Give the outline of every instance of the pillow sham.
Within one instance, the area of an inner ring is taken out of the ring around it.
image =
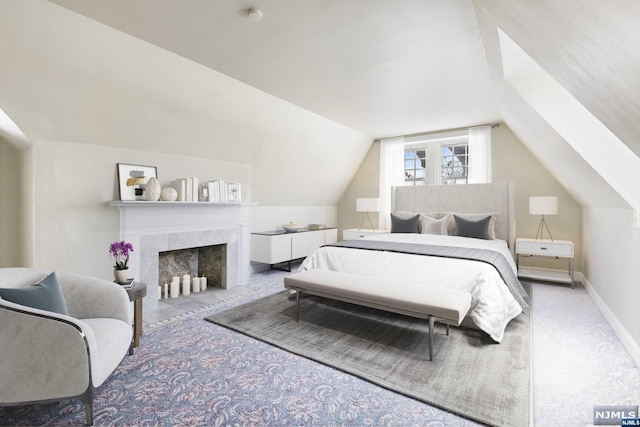
[[[66,304],[60,285],[54,271],[52,273],[34,285],[17,288],[0,288],[0,298],[18,304],[42,310],[54,312],[65,315],[68,315]]]
[[[420,223],[420,215],[416,214],[412,217],[404,219],[391,213],[391,233],[420,233],[419,227]]]
[[[437,219],[421,213],[421,234],[447,235],[447,228],[449,217],[447,216]]]
[[[484,218],[476,221],[464,219],[457,215],[453,215],[456,227],[456,235],[458,236],[475,238],[488,240],[492,240],[489,230],[491,220],[490,216]]]
[[[412,219],[413,218],[417,215],[421,215],[419,213],[406,211],[396,211],[392,213],[398,218],[404,220]],[[419,223],[418,226],[418,233],[422,232],[421,231],[421,223]]]
[[[495,230],[495,224],[498,213],[459,213],[453,212],[455,213],[448,213],[449,217],[447,228],[447,233],[450,235],[458,235],[455,221],[454,216],[457,216],[468,221],[478,221],[484,219],[488,217],[490,218],[488,229],[488,233],[491,240],[496,239]]]

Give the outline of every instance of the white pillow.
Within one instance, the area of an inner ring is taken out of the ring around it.
[[[491,239],[496,239],[495,230],[495,224],[498,213],[446,213],[447,220],[447,224],[446,229],[448,235],[457,235],[455,220],[453,216],[454,214],[463,219],[470,221],[478,221],[483,219],[489,216],[491,217],[488,228],[489,235]]]
[[[447,228],[449,220],[449,215],[446,215],[438,219],[428,216],[422,213],[420,218],[421,228],[421,234],[447,235]]]

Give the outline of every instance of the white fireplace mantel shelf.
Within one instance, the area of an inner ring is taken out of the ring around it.
[[[116,201],[118,200],[109,202],[110,205],[116,207],[126,207],[130,206],[141,207],[174,207],[185,206],[216,207],[235,207],[239,206],[244,207],[256,206],[258,202],[231,202],[225,203],[215,202],[193,202],[171,201]]]

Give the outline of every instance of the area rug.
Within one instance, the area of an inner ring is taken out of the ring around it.
[[[521,315],[508,325],[503,342],[497,345],[481,331],[453,327],[450,334],[446,336],[444,326],[437,325],[434,342],[434,361],[428,361],[428,323],[423,320],[311,296],[301,298],[300,321],[295,322],[295,301],[289,300],[284,291],[208,317],[206,320],[271,344],[293,353],[325,364],[362,378],[378,385],[485,424],[500,426],[527,426],[530,419],[530,321],[528,313]]]

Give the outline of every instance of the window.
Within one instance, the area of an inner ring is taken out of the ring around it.
[[[468,183],[468,171],[469,165],[468,161],[469,155],[469,148],[468,144],[446,145],[440,145],[440,168],[441,184],[464,184]]]
[[[448,185],[489,182],[491,169],[490,154],[490,129],[487,125],[484,130],[480,128],[472,128],[468,130],[441,132],[443,133],[418,135],[404,138],[404,185],[428,185],[441,184]]]
[[[390,229],[389,214],[391,210],[391,188],[400,185],[463,184],[491,182],[491,126],[487,125],[465,129],[416,135],[380,139],[380,166],[379,189],[380,204],[379,229]]]
[[[407,149],[405,152],[405,165],[404,167],[405,185],[425,185],[426,171],[426,149]]]

